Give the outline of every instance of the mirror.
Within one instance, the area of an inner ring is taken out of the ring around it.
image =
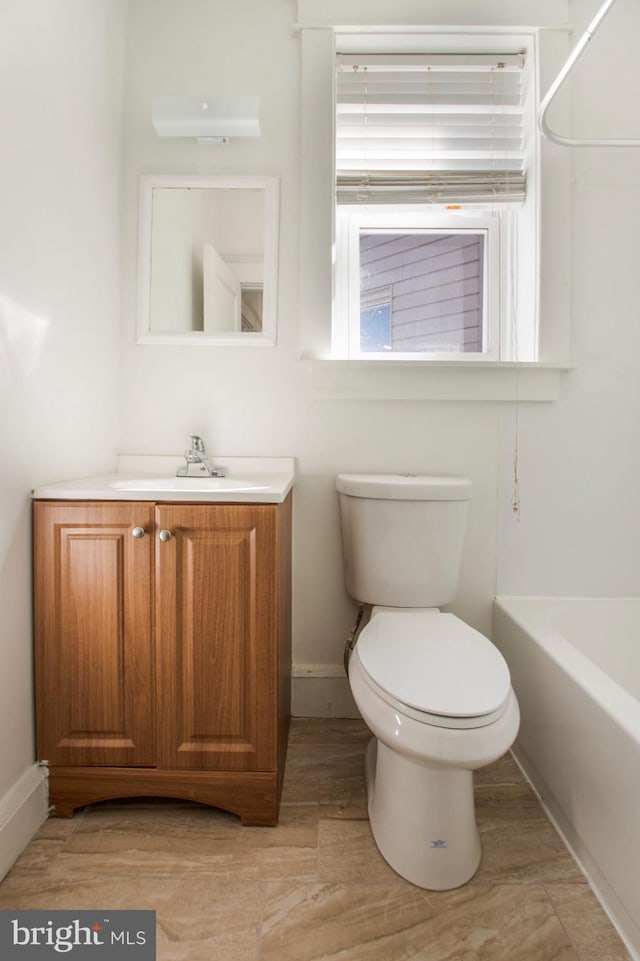
[[[140,203],[138,344],[274,346],[276,339],[277,250],[278,242],[278,179],[273,177],[211,175],[171,176],[150,175],[141,177]]]

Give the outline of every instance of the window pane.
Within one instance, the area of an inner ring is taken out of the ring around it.
[[[361,351],[377,352],[391,350],[391,304],[387,303],[368,308],[362,306],[360,314],[360,347]]]
[[[361,350],[408,352],[481,352],[483,348],[483,316],[484,234],[477,232],[395,232],[360,230]],[[374,291],[385,288],[387,304],[376,304]],[[371,333],[372,327],[380,331],[386,322],[384,337]],[[377,337],[382,346],[368,346]]]

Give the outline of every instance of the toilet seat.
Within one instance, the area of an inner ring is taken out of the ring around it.
[[[401,713],[428,724],[449,728],[471,728],[489,725],[499,718],[505,710],[511,687],[509,670],[501,654],[488,639],[455,616],[434,611],[383,611],[375,614],[359,635],[355,652],[366,681],[379,696]]]

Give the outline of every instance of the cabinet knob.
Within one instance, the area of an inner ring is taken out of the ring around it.
[[[137,526],[132,529],[132,536],[137,539],[144,537],[145,531],[143,527]]]
[[[166,542],[172,538],[172,533],[168,530],[164,529],[159,532],[159,537],[161,541]]]

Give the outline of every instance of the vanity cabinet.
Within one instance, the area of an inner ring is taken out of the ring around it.
[[[169,796],[191,799],[233,811],[247,824],[276,824],[289,725],[291,641],[290,619],[291,495],[280,504],[212,504],[135,501],[34,501],[35,662],[37,754],[49,766],[50,802],[57,816],[70,816],[80,805],[116,797]]]

